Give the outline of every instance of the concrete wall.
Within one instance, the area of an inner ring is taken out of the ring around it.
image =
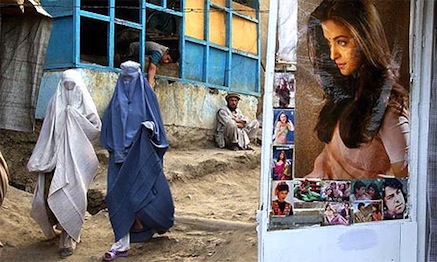
[[[171,147],[188,148],[195,146],[204,146],[212,143],[215,125],[215,121],[216,113],[219,107],[226,104],[225,98],[226,92],[220,90],[178,82],[169,83],[168,81],[158,79],[154,89],[159,101],[162,115],[165,124],[167,128],[167,134]],[[85,83],[92,96],[101,117],[102,116],[112,96],[116,82],[118,77],[118,73],[106,72],[84,69],[78,69],[81,73]],[[62,71],[52,71],[44,73],[40,90],[36,114],[37,119],[43,119],[47,105],[50,99],[56,90]],[[240,104],[240,108],[245,114],[251,118],[256,118],[258,102],[258,98],[253,96],[243,95]]]

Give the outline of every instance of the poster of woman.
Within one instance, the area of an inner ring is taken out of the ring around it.
[[[295,108],[295,78],[293,73],[287,72],[276,72],[274,76],[274,107],[279,108]]]
[[[294,144],[294,132],[295,128],[294,123],[294,109],[274,109],[274,120],[275,118],[274,124],[273,141],[273,145],[279,145]]]
[[[291,180],[293,177],[293,148],[290,146],[275,146],[273,152],[273,170],[272,175],[273,173],[272,179],[275,180]]]
[[[300,132],[303,136],[298,138],[302,147],[296,147],[296,162],[307,164],[295,172],[307,178],[338,179],[374,179],[382,177],[408,177],[409,122],[408,87],[405,76],[408,72],[408,58],[403,60],[401,55],[403,50],[408,53],[408,36],[402,29],[407,30],[401,22],[392,28],[389,42],[379,12],[371,0],[356,1],[324,0],[312,11],[307,21],[307,45],[311,69],[306,70],[313,72],[314,83],[318,88],[322,95],[317,97],[308,93],[297,94],[297,101],[300,97],[305,104],[305,110],[301,110],[298,103],[295,108],[300,115],[298,128],[309,132]],[[317,119],[313,122],[309,122],[311,110],[308,105],[312,104],[317,106]],[[316,142],[308,138],[310,130],[315,130]],[[314,158],[305,150],[312,150]],[[299,84],[302,90],[306,88],[303,84]],[[408,22],[408,16],[404,19]]]

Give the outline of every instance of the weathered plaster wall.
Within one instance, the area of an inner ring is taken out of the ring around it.
[[[213,136],[215,125],[215,119],[216,113],[219,107],[227,103],[224,99],[226,92],[208,88],[204,86],[198,86],[177,82],[170,83],[167,81],[158,79],[154,89],[159,101],[162,115],[165,124],[167,128],[167,133],[170,145],[174,147],[187,148],[194,146],[201,146],[213,143]],[[118,73],[82,69],[78,69],[81,73],[85,83],[92,96],[101,117],[111,98],[118,77]],[[45,110],[50,99],[56,90],[62,72],[58,71],[53,71],[49,72],[45,72],[42,81],[36,113],[37,118],[40,119],[44,117]],[[252,118],[256,117],[258,102],[258,97],[243,95],[240,104],[240,109],[248,116]]]

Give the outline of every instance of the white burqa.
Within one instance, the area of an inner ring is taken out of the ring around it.
[[[55,170],[50,186],[47,201],[51,210],[66,233],[78,242],[87,206],[87,190],[97,171],[99,163],[91,141],[98,137],[101,127],[101,121],[91,96],[83,83],[79,72],[70,69],[64,71],[56,92],[49,102],[39,137],[27,166],[29,171],[39,173],[32,203],[31,216],[41,227],[46,237],[51,238],[55,236],[53,228],[49,221],[45,205],[44,193],[45,173]]]

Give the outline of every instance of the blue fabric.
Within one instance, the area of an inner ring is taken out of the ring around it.
[[[150,59],[151,63],[156,64],[154,65],[158,65],[160,62],[162,55],[159,51],[154,50],[147,53],[150,55]]]
[[[146,127],[142,126],[123,164],[121,165],[110,161],[110,165],[115,165],[114,171],[118,170],[108,188],[108,190],[105,202],[108,207],[111,222],[115,236],[115,242],[130,232],[131,242],[143,242],[147,240],[156,232],[165,232],[174,224],[174,206],[172,197],[168,183],[163,172],[162,158],[156,150],[150,139],[151,132]],[[136,217],[140,219],[144,227],[141,232],[131,232],[131,228]]]
[[[173,225],[174,206],[170,190],[163,172],[163,157],[167,149],[168,145],[156,95],[145,80],[143,74],[139,72],[138,74],[128,75],[120,75],[112,98],[103,116],[100,142],[110,153],[108,166],[107,189],[107,195],[105,201],[108,207],[116,241],[128,233],[136,217],[143,222],[145,231],[138,233],[131,233],[131,242],[144,241],[151,237],[155,231],[165,231]],[[153,131],[145,127],[142,123],[149,120],[154,123]]]
[[[155,124],[154,133],[151,139],[155,146],[163,150],[162,157],[168,145],[157,99],[155,94],[148,83],[144,78],[143,73],[138,73],[136,77],[121,75],[117,81],[113,96],[106,110],[102,119],[102,129],[100,137],[100,142],[109,152],[114,154],[114,160],[117,164],[123,162],[132,143],[133,137],[138,130],[141,123],[145,121],[151,121]],[[126,85],[124,81],[130,78],[130,82]]]

